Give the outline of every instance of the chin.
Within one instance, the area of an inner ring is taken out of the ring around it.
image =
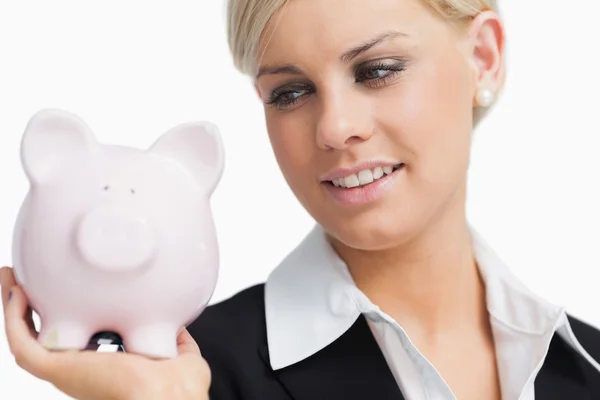
[[[326,221],[321,222],[321,224],[329,236],[336,241],[343,245],[357,250],[368,251],[379,251],[388,249],[399,246],[411,240],[421,229],[420,224],[414,214],[410,216],[404,216],[397,213],[387,213],[380,212],[376,216],[375,213],[364,213],[358,214],[350,218],[341,216],[337,218],[333,215],[329,215]]]
[[[344,208],[330,202],[321,202],[318,207],[313,207],[313,210],[320,210],[312,216],[317,220],[331,238],[341,245],[360,251],[379,251],[402,247],[418,238],[439,222],[446,220],[446,224],[464,217],[465,184],[443,186],[439,184],[437,190],[422,190],[418,192],[400,188],[388,195],[379,202],[371,204],[360,209],[356,208]]]

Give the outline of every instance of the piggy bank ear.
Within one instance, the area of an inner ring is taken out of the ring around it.
[[[212,194],[221,178],[224,167],[224,152],[222,140],[217,126],[208,122],[191,122],[178,125],[165,133],[149,148],[150,152],[164,156],[177,163],[193,176],[199,186],[203,188],[208,195]]]
[[[42,182],[50,177],[60,169],[66,166],[76,158],[83,156],[92,149],[96,142],[90,129],[80,118],[73,114],[62,110],[54,109],[45,109],[38,112],[31,117],[26,127],[21,143],[21,161],[25,172],[31,182]]]

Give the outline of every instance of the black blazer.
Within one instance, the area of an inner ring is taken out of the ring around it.
[[[348,331],[327,347],[307,359],[274,372],[270,367],[266,333],[264,306],[264,283],[247,289],[220,303],[210,306],[187,329],[199,344],[202,354],[209,364],[212,374],[210,400],[372,400],[403,400],[404,398],[364,317],[360,317]],[[600,400],[600,374],[559,336],[555,335],[545,362],[535,382],[535,400]],[[600,360],[600,331],[569,315],[573,331],[582,345],[595,360]]]

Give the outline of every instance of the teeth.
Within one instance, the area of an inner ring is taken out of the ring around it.
[[[344,178],[345,186],[346,187],[350,188],[359,186],[360,184],[359,180],[356,174],[353,174]]]
[[[346,177],[332,180],[332,184],[336,187],[344,187],[351,188],[369,184],[370,183],[392,173],[395,169],[394,166],[387,166],[383,167],[377,167],[372,170],[368,169],[360,171],[358,174],[353,174]]]
[[[358,179],[360,183],[360,185],[364,185],[370,183],[374,181],[374,176],[372,172],[373,171],[366,169],[368,170],[363,170],[359,172],[358,177]]]
[[[373,171],[373,177],[375,180],[381,178],[383,175],[384,174],[383,169],[382,167],[376,167]]]

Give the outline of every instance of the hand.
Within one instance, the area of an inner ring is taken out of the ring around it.
[[[52,384],[61,391],[70,396],[82,400],[150,400],[154,399],[187,400],[208,400],[208,391],[211,380],[210,370],[196,343],[185,328],[180,332],[177,339],[179,355],[173,359],[155,360],[139,355],[127,353],[110,353],[90,351],[52,351],[45,348],[38,342],[30,308],[23,290],[17,285],[11,268],[3,267],[0,271],[0,280],[7,338],[11,352],[19,366],[33,375]]]

